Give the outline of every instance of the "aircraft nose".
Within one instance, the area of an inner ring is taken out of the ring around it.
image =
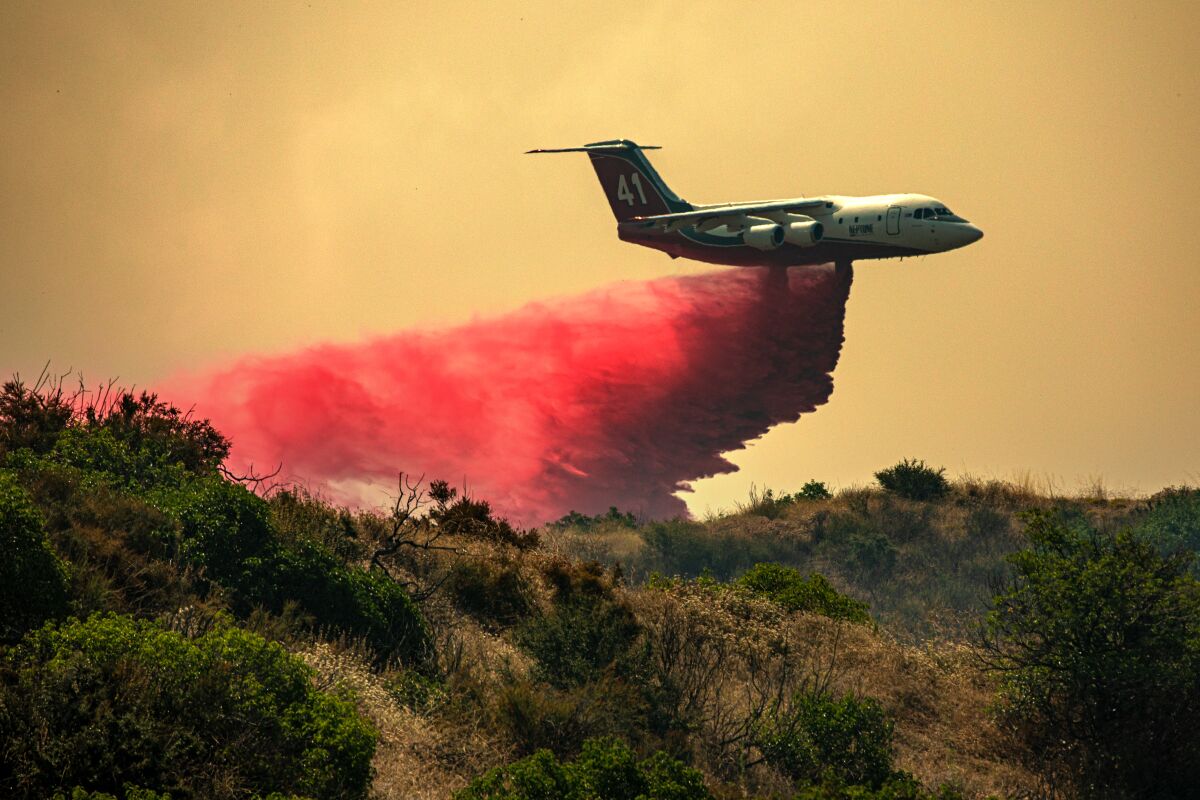
[[[983,231],[979,228],[973,225],[968,224],[966,227],[966,239],[965,244],[973,243],[983,238]]]

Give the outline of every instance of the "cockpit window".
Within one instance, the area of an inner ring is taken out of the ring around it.
[[[915,219],[923,219],[925,214],[925,208],[915,210],[914,215],[913,215]]]
[[[962,218],[955,214],[949,209],[943,206],[944,207],[937,207],[936,210],[937,218],[941,221],[961,223],[967,223],[966,219]]]

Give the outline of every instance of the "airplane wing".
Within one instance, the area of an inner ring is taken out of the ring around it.
[[[700,208],[689,211],[655,215],[634,217],[629,221],[636,222],[669,223],[700,224],[710,219],[729,217],[742,217],[765,213],[809,209],[825,205],[827,201],[823,199],[795,199],[755,203],[733,204]]]

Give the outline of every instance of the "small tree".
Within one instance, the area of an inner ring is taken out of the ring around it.
[[[1200,781],[1200,732],[1195,723],[1200,710],[1200,585],[1189,572],[1196,555],[1183,549],[1164,555],[1151,538],[1131,530],[1111,535],[1068,524],[1046,511],[1030,515],[1027,533],[1031,546],[1009,558],[1014,574],[993,599],[993,608],[986,621],[984,643],[991,667],[1002,676],[1002,708],[1005,718],[1041,757],[1053,757],[1072,776],[1081,794],[1090,797],[1191,797]]]
[[[933,469],[920,460],[910,460],[906,459],[891,467],[877,472],[874,477],[886,491],[911,500],[920,501],[938,500],[948,494],[950,487],[944,475],[944,468]]]

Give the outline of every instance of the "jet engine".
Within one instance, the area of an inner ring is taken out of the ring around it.
[[[786,233],[783,225],[764,219],[759,220],[752,220],[753,224],[748,225],[743,232],[743,239],[745,244],[760,250],[774,250],[781,246],[785,240]]]
[[[817,244],[822,240],[824,232],[822,223],[810,218],[797,215],[789,215],[783,226],[786,242],[801,247],[810,247]]]

